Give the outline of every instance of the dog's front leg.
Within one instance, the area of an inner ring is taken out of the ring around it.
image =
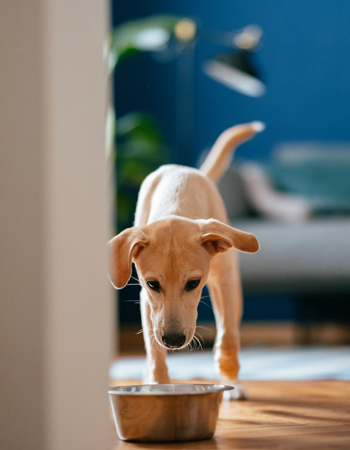
[[[233,399],[243,399],[247,398],[247,393],[244,387],[238,383],[239,364],[238,355],[240,347],[240,336],[239,329],[242,313],[242,297],[240,276],[238,272],[237,255],[235,251],[230,251],[226,253],[217,255],[212,262],[208,284],[213,306],[216,322],[217,330],[217,334],[214,352],[215,352],[215,363],[224,381],[235,386],[235,390],[228,392],[228,398]]]
[[[166,349],[161,347],[157,342],[154,336],[149,303],[147,292],[143,287],[140,293],[141,307],[141,312],[143,333],[146,351],[146,372],[143,380],[144,384],[165,384],[170,383],[170,380],[166,363]]]

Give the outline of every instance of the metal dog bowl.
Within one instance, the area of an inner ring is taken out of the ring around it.
[[[212,437],[216,428],[219,410],[224,391],[234,389],[230,386],[209,384],[164,384],[162,385],[146,385],[114,387],[108,391],[116,427],[119,438],[123,440],[145,441],[185,441],[207,439]]]

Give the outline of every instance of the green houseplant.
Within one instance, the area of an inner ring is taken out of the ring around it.
[[[156,119],[146,112],[131,112],[124,116],[116,118],[113,105],[111,106],[107,117],[107,156],[112,159],[115,168],[116,192],[115,200],[117,213],[116,226],[118,232],[132,224],[138,190],[144,178],[160,165],[168,162],[168,150],[165,144],[160,127]],[[194,38],[196,28],[192,20],[176,16],[164,15],[157,15],[123,23],[116,27],[111,34],[106,50],[109,73],[114,73],[121,64],[127,63],[128,58],[135,57],[144,52],[161,52],[167,49],[173,41],[178,46],[184,46]]]

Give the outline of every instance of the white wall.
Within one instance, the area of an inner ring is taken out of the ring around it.
[[[106,242],[109,236],[108,173],[104,156],[104,128],[106,96],[106,77],[102,59],[102,47],[107,27],[106,0],[3,0],[1,4],[0,25],[0,360],[0,449],[101,450],[109,448],[111,428],[107,398],[108,368],[112,345],[112,324],[114,320],[111,291],[107,277]]]

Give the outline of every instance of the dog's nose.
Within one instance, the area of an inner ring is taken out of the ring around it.
[[[184,344],[186,340],[186,336],[182,334],[167,334],[162,337],[162,342],[163,340],[164,345],[170,348],[179,348]]]

